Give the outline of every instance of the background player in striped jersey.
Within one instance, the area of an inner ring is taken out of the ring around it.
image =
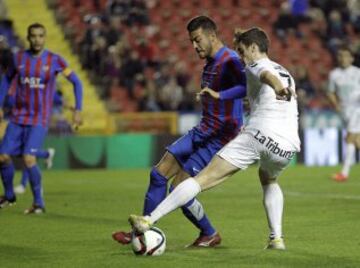
[[[15,99],[15,106],[12,110],[10,117],[10,121],[7,127],[4,138],[0,146],[0,172],[5,192],[4,196],[0,197],[0,208],[13,204],[16,200],[13,187],[14,167],[10,156],[22,155],[28,172],[34,199],[31,207],[25,210],[25,214],[34,213],[42,213],[45,211],[42,193],[41,173],[36,161],[36,154],[41,148],[47,133],[47,129],[51,113],[53,96],[55,91],[55,85],[56,77],[59,73],[63,73],[69,81],[73,84],[76,103],[73,115],[74,127],[80,126],[82,119],[81,113],[82,105],[82,85],[75,73],[68,66],[64,59],[60,56],[44,48],[46,36],[46,30],[44,26],[38,23],[30,24],[27,30],[27,37],[30,47],[28,50],[17,52],[14,56],[14,67],[9,67],[6,71],[2,78],[0,88],[0,105],[3,106],[4,99],[7,94],[13,80],[16,78]],[[0,115],[3,119],[3,112],[1,108]]]
[[[15,83],[13,83],[10,89],[9,93],[5,98],[3,106],[4,119],[8,120],[10,115],[11,115],[11,112],[15,105],[15,99],[13,95],[14,95],[15,91]],[[53,148],[50,148],[46,149],[41,149],[37,151],[35,155],[37,159],[44,159],[46,167],[49,169],[51,168],[53,164],[53,160],[55,153],[55,149]],[[28,184],[29,179],[29,175],[26,168],[23,168],[22,171],[21,179],[21,183],[14,188],[15,193],[17,194],[21,194],[25,193],[26,189],[26,185]]]
[[[167,147],[166,153],[157,165],[150,172],[150,184],[145,197],[143,214],[148,215],[166,196],[168,180],[173,179],[170,191],[181,181],[190,176],[194,176],[206,166],[216,152],[237,135],[243,122],[242,99],[246,94],[246,82],[245,73],[240,59],[236,52],[225,46],[219,38],[216,24],[209,18],[205,16],[199,16],[194,18],[188,23],[187,28],[191,42],[200,58],[206,61],[202,74],[201,85],[202,91],[197,95],[202,104],[202,115],[201,122],[186,134]],[[220,244],[221,238],[209,221],[200,202],[196,199],[192,199],[182,206],[183,213],[194,225],[200,229],[200,235],[192,244],[192,246],[205,247],[210,247]],[[131,233],[123,232],[117,232],[113,234],[113,238],[123,244],[130,243]]]
[[[343,182],[347,180],[349,175],[350,169],[355,160],[355,149],[360,147],[360,69],[352,64],[354,59],[352,52],[348,46],[340,46],[337,52],[338,67],[331,71],[329,78],[328,96],[335,109],[340,113],[344,121],[347,133],[345,141],[346,141],[346,152],[342,170],[340,172],[333,175],[333,179],[339,182]]]
[[[248,96],[251,109],[249,118],[243,130],[231,141],[227,144],[216,154],[208,165],[194,178],[189,178],[180,183],[176,188],[153,212],[146,216],[131,215],[129,220],[135,231],[144,232],[153,224],[168,213],[192,199],[198,194],[221,183],[237,171],[246,169],[250,165],[259,160],[259,175],[264,195],[264,205],[270,230],[270,238],[266,248],[284,250],[285,246],[282,235],[283,194],[277,182],[277,178],[290,162],[294,154],[300,150],[300,140],[298,134],[298,119],[297,102],[295,98],[295,84],[293,79],[286,69],[269,59],[267,55],[268,51],[269,41],[264,31],[258,28],[253,28],[240,34],[236,34],[236,48],[246,64],[246,72]]]
[[[46,149],[42,149],[37,151],[35,155],[36,159],[44,159],[44,162],[47,169],[51,169],[53,164],[53,160],[56,152],[54,148],[48,148]],[[19,184],[15,187],[14,188],[14,192],[17,194],[22,194],[26,192],[26,187],[29,181],[29,175],[28,171],[26,167],[22,168],[20,184]]]

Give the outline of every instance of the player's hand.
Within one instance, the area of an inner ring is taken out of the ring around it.
[[[74,110],[73,113],[73,127],[75,130],[79,130],[77,129],[82,125],[83,121],[81,111],[77,110]]]
[[[292,89],[288,88],[284,88],[280,90],[281,91],[276,92],[276,98],[277,100],[290,101],[291,99],[291,97],[297,98],[297,96],[296,94]]]
[[[220,94],[217,92],[207,87],[206,87],[202,89],[197,95],[201,96],[207,93],[208,94],[212,97],[216,99],[219,99],[220,98]]]

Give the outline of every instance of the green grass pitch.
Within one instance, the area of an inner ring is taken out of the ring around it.
[[[157,226],[163,230],[167,237],[167,248],[165,254],[159,257],[149,257],[135,256],[129,247],[115,243],[111,238],[111,233],[116,230],[128,230],[127,218],[130,213],[141,213],[144,193],[147,186],[148,170],[109,171],[105,170],[81,171],[44,171],[44,185],[47,214],[24,216],[22,211],[31,204],[31,195],[28,189],[24,195],[18,195],[17,205],[0,211],[0,267],[156,267],[301,267],[360,267],[360,166],[354,166],[350,180],[345,183],[335,183],[329,179],[329,174],[337,171],[339,167],[310,168],[302,166],[291,167],[279,178],[285,197],[285,212],[283,226],[287,248],[285,252],[269,251],[263,250],[268,234],[266,219],[262,204],[262,191],[258,181],[256,168],[238,173],[222,185],[199,196],[208,215],[223,237],[223,244],[215,249],[185,249],[184,246],[192,241],[198,234],[178,210],[160,220]]]

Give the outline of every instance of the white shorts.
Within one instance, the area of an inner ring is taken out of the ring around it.
[[[347,132],[354,133],[359,133],[360,135],[360,108],[356,108],[352,109],[349,109],[349,110],[345,112],[344,117]]]
[[[245,129],[235,138],[223,147],[217,154],[222,158],[241,169],[245,169],[258,160],[260,160],[260,168],[268,174],[272,178],[277,178],[290,162],[292,158],[296,153],[292,146],[288,142],[273,134],[267,135],[259,130],[253,129],[249,130]]]

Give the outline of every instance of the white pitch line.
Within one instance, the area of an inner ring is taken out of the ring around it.
[[[337,199],[356,200],[360,200],[360,195],[350,195],[334,194],[316,193],[295,192],[292,191],[285,191],[285,196],[287,195],[292,196],[309,197],[309,196],[312,197],[316,198],[317,197],[331,199]]]

